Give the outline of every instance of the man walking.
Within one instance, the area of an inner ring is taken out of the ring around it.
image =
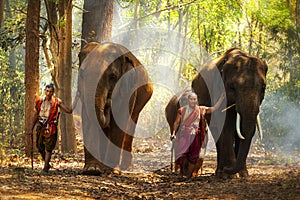
[[[63,111],[67,113],[72,113],[72,109],[68,108],[58,97],[53,96],[55,88],[53,84],[47,84],[44,91],[46,96],[42,97],[38,97],[35,102],[35,108],[34,123],[33,127],[36,126],[36,131],[37,135],[36,142],[36,146],[44,161],[44,167],[41,173],[46,175],[51,167],[49,163],[50,163],[52,152],[56,145],[57,139],[57,127],[59,112],[59,107]]]

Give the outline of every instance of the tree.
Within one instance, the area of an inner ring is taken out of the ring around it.
[[[47,47],[47,36],[43,36],[43,48],[48,66],[51,70],[52,79],[56,87],[57,96],[64,101],[67,106],[71,107],[72,99],[72,56],[71,52],[72,48],[72,0],[59,1],[57,2],[49,0],[45,1],[46,6],[48,19],[48,23],[44,26],[45,32],[49,29],[50,37],[50,55]],[[76,152],[76,146],[75,129],[74,125],[73,116],[68,114],[61,113],[60,118],[61,148],[63,153],[70,152]]]
[[[32,145],[33,145],[31,138],[34,112],[35,98],[39,93],[39,34],[40,12],[40,0],[29,0],[27,9],[26,32],[26,44],[25,67],[25,89],[26,91],[25,100],[25,150],[27,155],[30,155]]]
[[[0,28],[1,28],[3,20],[4,12],[4,5],[5,1],[4,0],[0,0]]]
[[[60,20],[58,26],[59,30],[58,34],[59,40],[59,56],[58,79],[58,95],[70,108],[72,103],[72,52],[71,54],[72,46],[72,0],[59,1],[58,6],[59,16]],[[61,149],[62,147],[62,152],[76,152],[76,146],[75,129],[74,125],[73,116],[68,114],[62,113],[60,120],[60,125],[62,144]]]
[[[85,0],[84,3],[84,9],[82,25],[82,34],[81,49],[87,43],[93,41],[103,42],[104,41],[108,41],[111,39],[112,31],[113,9],[113,5],[114,1],[112,0]]]

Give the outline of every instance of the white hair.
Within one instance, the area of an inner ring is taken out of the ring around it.
[[[193,92],[190,92],[188,95],[188,99],[192,96],[198,97],[197,96],[197,94]]]

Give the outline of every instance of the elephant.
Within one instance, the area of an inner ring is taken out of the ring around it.
[[[78,90],[77,95],[81,101],[82,107],[81,112],[85,159],[85,164],[83,170],[83,174],[92,175],[98,175],[102,173],[110,173],[115,171],[126,170],[132,168],[132,145],[135,129],[140,113],[153,94],[153,86],[146,70],[139,60],[126,48],[122,45],[110,42],[101,43],[95,42],[90,42],[84,46],[79,54],[80,65],[78,79]]]
[[[188,104],[188,96],[187,98],[188,93],[192,91],[191,88],[186,88],[182,91],[181,91],[172,97],[171,99],[165,108],[165,116],[170,129],[170,134],[171,132],[173,127],[174,121],[175,123],[178,108],[179,108]]]
[[[237,173],[242,177],[246,177],[249,175],[246,165],[246,161],[250,148],[252,139],[255,133],[257,126],[259,134],[262,135],[259,116],[260,106],[264,98],[266,85],[266,76],[268,69],[266,62],[259,58],[249,55],[238,48],[231,48],[221,56],[205,64],[200,70],[198,74],[192,81],[191,88],[197,94],[199,105],[212,106],[222,92],[226,92],[226,97],[219,109],[212,114],[205,116],[214,139],[216,143],[217,153],[217,167],[215,174],[219,177],[231,177]],[[177,110],[179,105],[173,99],[167,105],[173,109],[168,108],[168,114],[173,114],[170,110]],[[173,124],[172,120],[169,124]]]

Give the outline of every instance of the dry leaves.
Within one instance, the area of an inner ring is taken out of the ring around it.
[[[43,176],[39,173],[42,167],[42,163],[39,159],[35,159],[35,169],[31,170],[30,159],[11,156],[9,160],[2,162],[0,170],[0,199],[270,199],[274,200],[281,199],[300,199],[300,167],[298,163],[284,163],[270,162],[263,152],[251,152],[248,160],[249,172],[250,176],[247,178],[226,179],[226,180],[216,178],[213,174],[216,166],[216,154],[213,152],[206,157],[204,164],[204,174],[199,177],[191,179],[186,179],[170,172],[170,156],[169,145],[160,141],[149,141],[148,145],[143,141],[142,145],[135,145],[135,167],[140,169],[143,173],[133,172],[124,172],[120,175],[115,174],[96,176],[87,176],[81,175],[81,170],[83,166],[83,154],[73,155],[67,155],[55,154],[52,160],[53,168],[49,175]],[[150,171],[156,164],[157,170]]]

